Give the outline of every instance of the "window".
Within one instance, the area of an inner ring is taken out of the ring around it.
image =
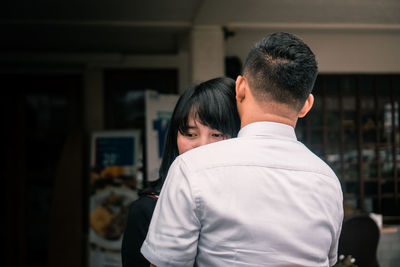
[[[304,119],[300,119],[296,130],[299,140],[306,144],[311,150],[327,162],[335,172],[341,181],[345,201],[359,210],[383,214],[385,221],[399,220],[400,216],[399,185],[400,184],[398,170],[400,165],[399,124],[400,75],[320,75],[316,82],[314,92],[315,100],[314,107]]]

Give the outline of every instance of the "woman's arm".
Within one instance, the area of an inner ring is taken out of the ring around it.
[[[121,254],[123,267],[140,267],[149,266],[149,262],[144,258],[140,251],[143,242],[147,234],[148,229],[156,201],[154,199],[146,197],[142,197],[131,204],[129,211],[128,219],[122,242]]]

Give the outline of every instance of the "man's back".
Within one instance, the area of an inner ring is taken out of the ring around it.
[[[337,246],[343,214],[342,207],[342,194],[339,182],[331,169],[303,145],[297,141],[292,127],[283,124],[267,122],[261,122],[248,125],[241,130],[238,138],[202,147],[183,154],[173,165],[160,198],[165,198],[164,205],[156,208],[152,222],[154,231],[149,232],[148,239],[157,241],[163,249],[158,251],[158,247],[144,245],[144,255],[150,257],[150,261],[161,266],[169,262],[173,266],[190,266],[192,257],[196,257],[197,266],[327,266],[335,262]],[[151,257],[158,253],[163,262]]]

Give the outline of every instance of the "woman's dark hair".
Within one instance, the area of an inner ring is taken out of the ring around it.
[[[178,130],[182,134],[187,132],[188,128],[188,120],[190,116],[202,124],[211,128],[217,130],[230,137],[236,137],[240,127],[240,121],[236,106],[235,93],[235,82],[232,78],[222,77],[209,80],[187,89],[180,97],[174,109],[170,122],[165,142],[161,165],[159,171],[159,179],[153,183],[155,194],[160,191],[166,177],[171,164],[179,154],[177,143]]]

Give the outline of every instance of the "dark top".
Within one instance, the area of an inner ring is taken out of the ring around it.
[[[142,254],[141,255],[140,249],[146,237],[153,212],[155,208],[157,201],[157,195],[148,194],[142,196],[131,204],[129,211],[127,223],[122,242],[121,253],[122,259],[122,263],[123,267],[140,267],[142,266],[149,267],[150,263],[146,260]]]

